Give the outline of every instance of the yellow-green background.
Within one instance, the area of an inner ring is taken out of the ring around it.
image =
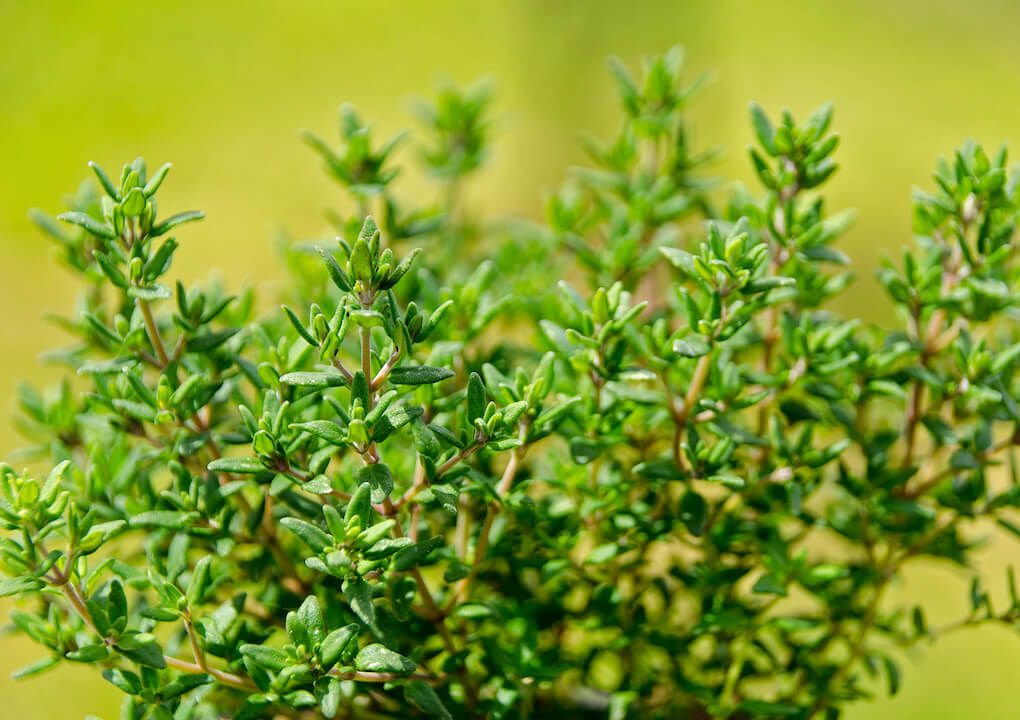
[[[321,209],[337,197],[295,132],[305,126],[331,136],[338,103],[351,100],[385,132],[405,126],[409,97],[427,95],[441,78],[464,82],[486,74],[498,83],[502,130],[487,177],[471,200],[476,210],[538,215],[543,194],[554,188],[568,163],[580,161],[575,132],[582,127],[606,135],[618,120],[602,58],[612,52],[629,60],[682,42],[694,71],[715,70],[717,80],[692,111],[695,142],[728,148],[714,172],[748,180],[746,102],[803,113],[827,99],[836,102],[842,169],[831,186],[834,207],[858,207],[861,218],[843,246],[859,264],[861,280],[840,307],[878,319],[885,309],[870,277],[878,257],[909,242],[909,188],[926,182],[933,160],[969,135],[991,146],[1020,140],[1020,8],[1015,3],[890,0],[848,2],[598,2],[587,0],[360,2],[178,0],[59,2],[0,0],[0,408],[9,415],[18,379],[48,380],[56,374],[38,367],[37,353],[63,340],[41,315],[65,310],[75,294],[69,276],[52,263],[53,249],[26,220],[27,207],[58,210],[60,197],[79,183],[91,158],[112,169],[141,153],[155,164],[171,159],[176,167],[162,193],[165,210],[205,209],[209,220],[182,233],[177,269],[185,276],[204,277],[216,267],[231,284],[258,283],[271,289],[278,275],[272,238],[282,229],[305,237],[323,230]],[[1016,718],[1020,639],[1007,630],[990,629],[954,637],[912,656],[901,695],[853,710],[852,719]],[[88,670],[67,667],[25,684],[8,681],[8,672],[41,654],[20,638],[0,637],[0,719],[116,718],[116,692]],[[936,566],[919,569],[901,582],[900,596],[927,597],[943,619],[963,610],[965,577]],[[997,579],[1015,547],[997,540],[984,563]],[[0,451],[7,454],[19,442],[5,421],[0,432]]]

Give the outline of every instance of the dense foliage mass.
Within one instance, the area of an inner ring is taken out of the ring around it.
[[[38,215],[85,288],[66,324],[76,343],[53,356],[75,371],[54,393],[22,392],[22,422],[38,472],[0,471],[1,594],[22,599],[12,623],[48,650],[23,676],[66,662],[91,664],[126,695],[122,719],[369,718],[830,718],[884,684],[897,691],[897,651],[960,627],[1020,619],[1011,575],[1009,601],[994,603],[975,579],[971,613],[945,628],[928,624],[924,607],[896,604],[886,591],[907,565],[924,557],[972,569],[978,532],[996,525],[1019,534],[1011,518],[1020,499],[1014,448],[1020,439],[1015,182],[1007,178],[1006,157],[968,144],[936,169],[933,190],[915,196],[916,243],[879,276],[903,323],[881,328],[831,313],[825,306],[849,285],[848,258],[833,245],[851,218],[829,212],[820,191],[836,169],[828,106],[799,123],[786,112],[776,122],[752,105],[754,189],[713,188],[686,131],[685,112],[695,87],[683,83],[677,50],[646,61],[639,78],[612,62],[625,116],[618,137],[585,143],[594,165],[576,170],[548,205],[548,224],[483,222],[465,201],[464,186],[483,166],[493,123],[487,89],[447,90],[421,112],[425,135],[415,149],[436,188],[434,199],[400,195],[399,137],[380,143],[350,107],[341,110],[339,145],[306,136],[346,195],[342,212],[331,214],[338,240],[293,245],[286,253],[290,281],[283,309],[260,314],[251,295],[166,281],[180,228],[201,213],[164,214],[156,199],[169,165],[150,173],[140,159],[79,192],[58,223]]]

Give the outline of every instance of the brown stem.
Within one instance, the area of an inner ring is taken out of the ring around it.
[[[411,486],[395,503],[395,507],[399,509],[414,499],[417,495],[428,487],[429,482],[420,461],[416,468],[414,481]],[[435,474],[436,479],[440,478],[458,464],[472,455],[484,446],[484,442],[480,439],[467,446],[437,468]]]
[[[240,675],[213,668],[204,668],[198,664],[170,656],[163,656],[167,666],[184,673],[191,674],[208,674],[221,684],[247,691],[252,691],[257,689],[253,682],[249,679]]]
[[[674,460],[679,469],[684,469],[684,464],[681,449],[681,445],[683,434],[686,429],[688,421],[707,380],[711,367],[712,352],[709,352],[699,358],[686,393],[683,399],[681,407],[673,408],[674,430],[672,444],[672,452]]]
[[[371,362],[371,333],[370,329],[366,327],[362,327],[360,331],[361,345],[361,367],[367,383],[372,381]],[[366,412],[372,410],[373,400],[372,394],[370,391],[368,407],[365,408]]]
[[[183,622],[192,651],[195,662],[199,667],[208,672],[208,665],[206,659],[205,652],[201,645],[196,631],[190,617],[185,615]]]
[[[375,376],[371,378],[370,389],[377,390],[387,378],[393,368],[399,360],[401,355],[399,350],[395,348],[388,359]]]
[[[770,305],[766,311],[765,330],[762,337],[762,343],[763,349],[761,367],[763,374],[771,374],[775,346],[779,338],[778,327],[779,314],[776,305]],[[770,238],[769,244],[771,252],[769,274],[773,276],[778,275],[781,268],[787,259],[786,251],[775,247],[776,243]],[[768,415],[767,406],[761,406],[758,412],[758,436],[764,435],[767,429]]]
[[[255,684],[247,678],[224,671],[210,668],[205,664],[204,655],[199,648],[195,663],[164,655],[164,659],[167,665],[177,670],[191,674],[208,674],[221,684],[245,690],[256,690]],[[113,641],[99,633],[80,591],[74,583],[65,581],[61,587],[64,594],[75,611],[91,630],[109,644]],[[185,626],[188,631],[189,636],[193,637],[193,629],[186,619]],[[193,651],[195,648],[195,642],[193,638]],[[203,658],[200,662],[197,657]]]
[[[923,414],[923,401],[924,385],[920,379],[915,379],[912,386],[904,423],[905,447],[902,465],[909,468],[913,463],[918,425]],[[920,309],[916,309],[913,314],[913,322],[917,335],[916,340],[921,344],[920,359],[921,366],[927,368],[936,349],[947,314],[944,308],[938,308],[931,316],[927,326],[921,335],[921,326]],[[952,248],[945,260],[941,286],[941,293],[944,297],[956,287],[960,279],[959,274],[962,257],[960,242],[964,242],[969,229],[969,223],[965,220],[961,232],[963,237]]]
[[[349,382],[353,380],[353,375],[343,362],[339,358],[335,357],[332,360],[332,364],[345,378]]]
[[[924,391],[924,387],[921,381],[915,380],[910,391],[905,418],[905,444],[903,462],[903,467],[910,467],[913,462],[918,425],[921,417]]]
[[[102,633],[99,632],[88,609],[85,601],[77,587],[71,582],[65,581],[61,587],[64,594],[76,612],[91,630],[98,636],[103,637]]]
[[[136,299],[136,303],[142,314],[148,336],[161,366],[163,368],[170,364],[170,360],[153,315],[148,301],[141,299]]]

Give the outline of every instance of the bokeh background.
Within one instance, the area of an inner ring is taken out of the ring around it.
[[[488,171],[469,201],[478,212],[536,217],[568,164],[582,160],[576,140],[580,128],[604,135],[614,131],[618,118],[603,58],[612,52],[631,62],[680,42],[687,47],[691,72],[713,71],[715,80],[690,113],[697,144],[727,148],[712,170],[721,177],[749,180],[747,102],[804,113],[828,99],[836,103],[842,168],[830,188],[833,207],[857,207],[861,217],[842,247],[856,260],[860,278],[840,309],[881,320],[888,309],[870,276],[883,252],[896,253],[910,238],[910,188],[926,184],[934,159],[970,136],[992,147],[1020,141],[1020,4],[990,0],[860,0],[852,3],[551,0],[398,2],[150,0],[146,2],[0,0],[0,412],[11,415],[17,381],[52,382],[57,372],[39,365],[38,354],[65,340],[43,315],[67,310],[77,289],[53,262],[53,247],[27,222],[28,207],[59,211],[61,198],[84,178],[88,159],[115,169],[141,153],[154,165],[171,159],[176,167],[161,194],[166,210],[205,209],[209,220],[182,233],[177,269],[183,276],[204,277],[215,267],[231,285],[258,284],[270,297],[279,274],[274,238],[284,231],[298,237],[317,235],[326,227],[321,211],[338,197],[297,135],[302,126],[332,138],[338,103],[351,101],[385,133],[408,126],[410,98],[429,95],[440,79],[463,83],[488,75],[499,87],[500,132]],[[1020,672],[1020,638],[1006,628],[958,634],[909,657],[901,694],[854,709],[850,720],[977,717],[994,720],[1017,717],[1015,694]],[[0,635],[0,717],[27,720],[117,716],[118,693],[88,670],[68,666],[24,684],[8,680],[10,672],[41,654],[24,639]],[[901,579],[900,597],[927,596],[936,606],[935,620],[964,613],[967,577],[932,564]],[[1019,546],[992,539],[984,558],[997,598],[1005,591],[994,582]],[[19,442],[7,419],[0,423],[0,454],[6,456]]]

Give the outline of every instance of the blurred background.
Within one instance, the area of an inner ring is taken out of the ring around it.
[[[170,159],[176,166],[162,192],[164,211],[204,209],[209,219],[180,233],[179,274],[203,278],[215,267],[232,286],[257,283],[270,297],[280,273],[273,239],[283,230],[296,237],[316,236],[326,228],[321,210],[339,198],[296,132],[305,126],[333,140],[337,105],[349,100],[385,134],[410,125],[410,98],[430,95],[439,80],[467,83],[484,74],[496,81],[501,128],[487,174],[468,201],[476,212],[537,217],[569,164],[583,160],[576,140],[579,128],[608,136],[618,123],[613,87],[602,61],[611,52],[630,62],[678,43],[686,46],[692,75],[712,70],[715,80],[690,112],[696,144],[727,149],[712,171],[720,177],[749,180],[747,105],[752,98],[773,112],[785,106],[802,115],[824,101],[835,102],[841,168],[830,188],[832,208],[857,207],[861,216],[842,247],[854,258],[860,278],[839,309],[877,319],[888,310],[871,277],[882,253],[896,254],[910,239],[910,189],[927,184],[934,160],[970,136],[993,148],[1004,142],[1020,147],[1020,4],[990,0],[966,4],[947,0],[860,0],[854,3],[519,0],[512,2],[330,2],[307,0],[68,2],[0,0],[0,397],[0,411],[11,416],[17,381],[51,382],[58,374],[39,365],[38,354],[66,340],[42,315],[67,311],[77,289],[52,261],[55,248],[28,223],[26,209],[62,210],[61,199],[85,177],[90,158],[117,173],[121,164],[143,154],[153,167]],[[1016,718],[1015,683],[1020,662],[1020,639],[1004,628],[951,636],[909,658],[901,694],[854,709],[850,719]],[[0,717],[27,720],[117,716],[118,693],[90,670],[67,666],[24,684],[8,680],[10,672],[41,655],[26,639],[0,635]],[[966,577],[934,565],[902,578],[900,596],[935,598],[934,621],[964,614]],[[994,582],[1017,549],[1006,541],[992,541],[984,559]],[[0,455],[19,446],[7,419],[0,423]],[[1003,587],[992,582],[993,597],[1003,597]]]

